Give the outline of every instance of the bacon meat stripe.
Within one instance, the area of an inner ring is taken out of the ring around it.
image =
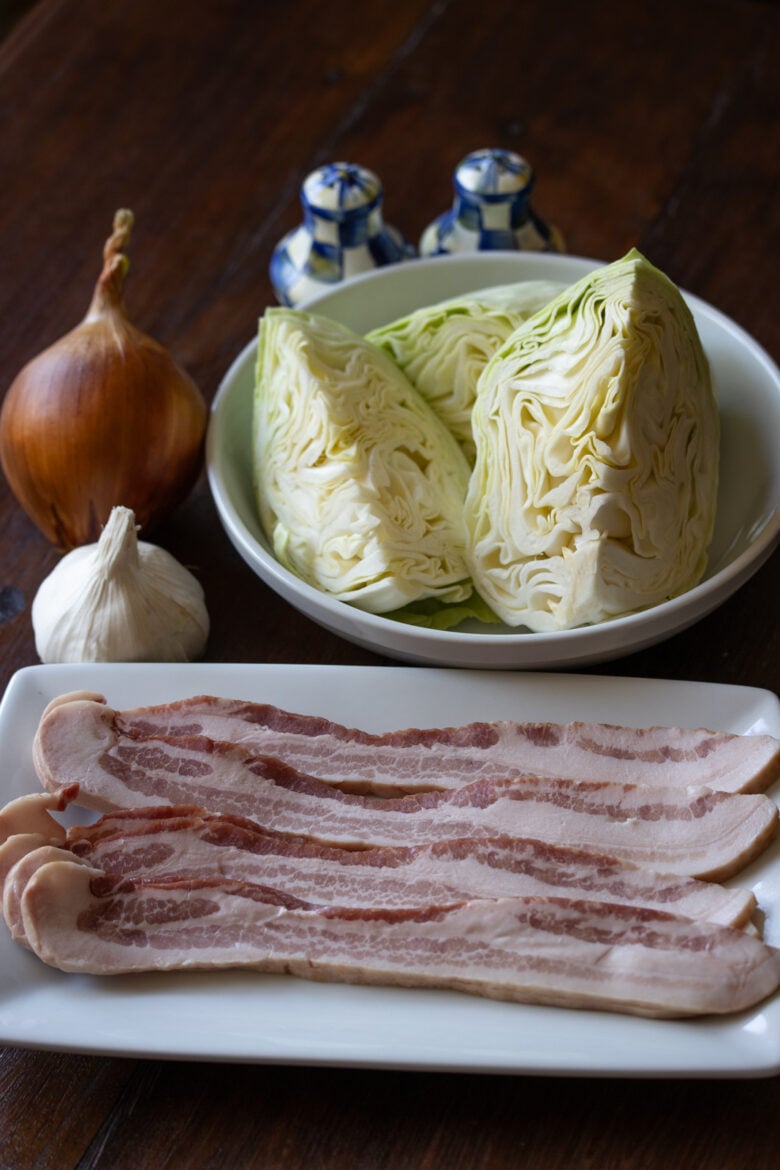
[[[56,794],[78,783],[80,804],[102,811],[162,804],[195,804],[213,812],[247,817],[272,830],[302,835],[315,834],[324,843],[360,848],[381,845],[413,845],[458,838],[528,837],[556,845],[571,845],[660,871],[721,880],[737,872],[764,849],[777,830],[778,809],[766,795],[713,792],[703,788],[664,789],[609,782],[581,782],[531,776],[500,780],[480,780],[456,789],[431,791],[397,798],[353,794],[296,771],[276,759],[253,754],[243,746],[184,736],[138,740],[122,738],[85,756],[68,735],[62,744],[48,736],[35,755],[43,788]]]
[[[457,990],[507,1000],[669,1017],[735,1012],[751,1007],[774,992],[780,982],[780,954],[746,931],[676,917],[661,911],[560,897],[534,897],[462,901],[413,909],[362,909],[316,905],[269,888],[224,878],[146,881],[108,875],[73,858],[46,860],[28,876],[18,901],[26,944],[45,962],[65,971],[98,974],[239,967],[324,980]]]
[[[301,899],[353,907],[409,908],[470,898],[551,895],[603,900],[664,910],[683,916],[739,927],[748,924],[756,906],[752,892],[667,874],[659,874],[607,857],[527,839],[450,840],[424,845],[353,850],[324,845],[314,840],[266,830],[248,819],[213,814],[197,807],[175,806],[108,813],[96,823],[65,828],[48,813],[51,808],[62,809],[66,802],[45,793],[19,799],[0,811],[0,883],[7,882],[6,921],[14,932],[19,886],[26,884],[29,862],[18,864],[38,848],[65,849],[99,870],[142,879],[197,880],[217,874],[225,878],[279,888]]]
[[[766,735],[739,735],[705,730],[657,727],[637,729],[598,723],[560,723],[478,722],[459,727],[403,730],[374,735],[321,718],[288,712],[271,705],[201,695],[169,704],[118,711],[108,706],[102,694],[78,692],[55,699],[43,715],[35,749],[44,760],[68,743],[68,752],[89,755],[126,739],[203,736],[212,740],[242,744],[254,753],[275,756],[298,770],[358,791],[397,794],[406,791],[459,787],[477,780],[533,774],[582,780],[611,780],[663,787],[698,785],[731,792],[764,792],[780,775],[780,741]]]

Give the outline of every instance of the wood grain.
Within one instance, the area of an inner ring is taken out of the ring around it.
[[[777,358],[778,155],[778,8],[759,2],[515,0],[380,0],[360,10],[351,0],[205,0],[164,4],[141,0],[39,0],[7,7],[0,49],[0,393],[29,358],[78,322],[86,309],[113,211],[124,204],[136,212],[127,302],[135,322],[171,348],[210,399],[232,359],[254,334],[258,315],[272,299],[267,267],[273,245],[299,218],[298,186],[313,165],[342,157],[374,167],[386,183],[386,217],[412,239],[450,202],[452,168],[467,151],[488,144],[518,149],[537,168],[536,207],[563,231],[570,251],[610,261],[637,244],[679,284],[723,309]],[[0,1056],[0,1170],[238,1167],[391,1170],[772,1170],[780,1163],[780,1087],[777,1081],[595,1081],[283,1067],[227,1067],[6,1049]],[[385,660],[330,635],[295,613],[250,574],[222,532],[204,478],[155,538],[198,574],[213,604],[208,661],[381,663]],[[590,672],[695,679],[779,689],[778,555],[716,613],[662,645]],[[37,662],[29,611],[36,588],[58,559],[0,480],[0,691],[16,669]]]

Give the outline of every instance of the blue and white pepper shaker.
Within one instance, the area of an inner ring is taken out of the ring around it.
[[[317,168],[304,181],[300,194],[304,215],[303,223],[283,237],[274,250],[270,265],[270,274],[276,297],[282,305],[295,306],[335,284],[375,268],[409,259],[415,251],[396,229],[384,223],[382,207],[384,187],[375,173],[355,164],[337,162]]]
[[[559,231],[540,218],[530,206],[530,196],[534,182],[533,169],[526,160],[514,152],[498,149],[483,149],[469,154],[459,163],[454,175],[455,196],[452,207],[434,220],[426,229],[420,241],[420,254],[426,255],[499,249],[564,252],[564,243]]]

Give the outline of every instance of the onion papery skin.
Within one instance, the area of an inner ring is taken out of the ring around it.
[[[202,466],[207,410],[201,392],[166,349],[132,325],[118,308],[87,319],[31,361],[20,372],[7,393],[0,416],[0,457],[5,475],[19,503],[52,544],[63,551],[97,541],[114,505],[132,509],[142,530],[148,532],[180,503],[193,487]]]

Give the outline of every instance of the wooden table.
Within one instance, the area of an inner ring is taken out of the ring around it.
[[[487,144],[518,149],[537,169],[536,206],[564,232],[570,252],[609,260],[636,245],[679,284],[719,307],[778,356],[777,287],[778,10],[772,4],[690,0],[470,2],[463,0],[377,0],[361,10],[350,0],[271,2],[216,0],[162,4],[144,0],[40,0],[5,5],[0,55],[0,362],[5,387],[25,361],[78,322],[87,307],[102,243],[115,208],[129,205],[136,214],[128,303],[135,322],[170,347],[210,398],[231,360],[254,334],[258,313],[273,300],[267,271],[272,246],[299,218],[298,190],[303,177],[318,163],[346,158],[373,167],[385,181],[387,218],[413,239],[451,200],[451,171],[465,152]],[[265,1167],[379,1170],[628,1170],[767,1170],[780,1164],[780,1086],[777,1081],[668,1081],[551,1079],[273,1066],[222,1066],[5,1049],[0,1058],[0,1166],[11,1168]],[[209,598],[213,627],[206,660],[380,665],[383,660],[315,627],[260,584],[228,544],[203,479],[155,538],[198,574]],[[724,682],[778,689],[777,555],[717,613],[658,647],[598,668],[597,673]],[[0,690],[17,669],[36,662],[30,616],[31,599],[58,556],[17,506],[4,481],[0,485]]]

